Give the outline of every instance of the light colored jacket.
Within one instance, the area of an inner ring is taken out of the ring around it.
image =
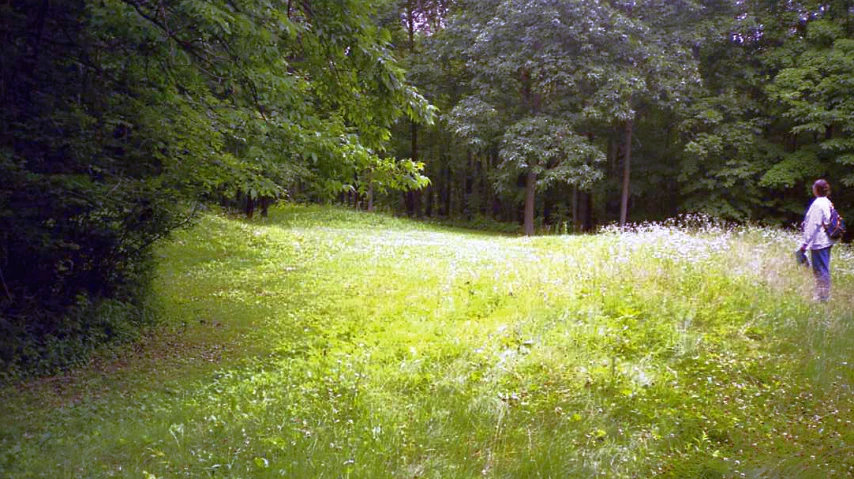
[[[803,248],[810,250],[817,250],[826,248],[832,246],[834,243],[829,237],[824,226],[830,222],[831,208],[831,201],[826,197],[816,197],[810,206],[805,216],[803,227]]]

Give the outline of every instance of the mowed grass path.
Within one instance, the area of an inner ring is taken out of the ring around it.
[[[854,470],[854,371],[852,313],[854,294],[854,255],[846,245],[834,249],[834,298],[828,305],[812,304],[810,272],[795,267],[792,253],[797,241],[794,234],[756,228],[728,230],[698,219],[688,226],[650,225],[629,232],[607,231],[599,235],[526,238],[479,234],[335,208],[286,206],[273,211],[269,220],[252,222],[211,215],[158,249],[163,260],[153,300],[165,320],[158,331],[64,376],[43,379],[0,391],[0,477],[99,477],[162,478],[185,477],[397,478],[654,477],[850,477]]]

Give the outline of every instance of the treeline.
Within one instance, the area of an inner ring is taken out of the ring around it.
[[[585,230],[602,223],[661,219],[688,212],[703,212],[723,219],[789,225],[799,221],[810,198],[809,187],[815,178],[826,177],[835,188],[832,197],[840,211],[854,213],[854,136],[854,17],[851,1],[702,0],[698,1],[400,0],[386,23],[395,32],[395,45],[413,83],[440,110],[439,120],[431,127],[400,121],[394,131],[393,154],[422,161],[432,184],[421,191],[384,198],[387,206],[416,215],[509,221],[523,224],[524,231]]]

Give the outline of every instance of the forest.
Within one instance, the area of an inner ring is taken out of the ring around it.
[[[0,10],[0,477],[17,478],[127,477],[322,478],[840,478],[854,476],[854,364],[853,360],[854,251],[847,237],[832,247],[831,278],[819,295],[813,272],[796,261],[801,221],[818,177],[831,183],[830,198],[843,216],[854,215],[854,2],[835,0],[4,0]]]
[[[705,0],[374,0],[10,0],[0,5],[0,99],[0,360],[4,365],[53,364],[147,321],[143,305],[156,263],[152,249],[172,232],[192,223],[201,211],[224,207],[248,216],[265,215],[273,202],[328,203],[527,235],[588,232],[607,224],[627,225],[697,213],[741,224],[796,225],[810,199],[810,183],[821,176],[831,182],[835,204],[843,214],[852,208],[854,175],[854,19],[849,1]]]

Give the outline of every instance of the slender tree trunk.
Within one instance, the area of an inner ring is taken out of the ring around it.
[[[406,13],[410,55],[416,55],[415,48],[415,39],[414,32],[416,27],[414,16],[414,3],[410,0],[406,5]],[[410,198],[410,203],[412,208],[410,215],[418,218],[422,218],[421,197],[422,195],[420,190],[413,190],[409,192]],[[418,129],[417,124],[414,120],[410,120],[411,146],[411,159],[417,162],[419,158],[418,147]]]
[[[621,199],[620,218],[620,222],[619,223],[621,227],[625,226],[627,219],[630,183],[631,161],[631,148],[632,140],[633,120],[629,119],[626,123],[625,128],[625,153],[623,173],[622,195]]]
[[[548,192],[544,192],[542,196],[543,200],[543,211],[542,209],[543,227],[548,234],[551,230],[552,201]]]
[[[534,220],[537,174],[530,170],[527,174],[526,181],[524,215],[523,224],[524,234],[530,236],[534,234]],[[539,93],[534,93],[530,70],[526,69],[522,73],[522,88],[521,95],[527,104],[531,114],[535,116],[539,112],[542,98]]]
[[[459,200],[458,205],[457,217],[465,217],[466,211],[468,208],[468,198],[466,192],[466,186],[468,174],[468,170],[466,164],[462,164],[457,173],[458,177],[456,178],[456,182],[458,189]]]
[[[582,221],[581,229],[586,232],[593,230],[593,193],[588,191],[589,192],[581,192],[580,196],[582,211],[581,215]]]
[[[579,193],[578,188],[574,186],[572,190],[571,201],[571,215],[573,228],[573,232],[580,231],[579,201]]]
[[[416,162],[419,160],[418,143],[418,129],[415,121],[410,121],[411,139],[411,159]],[[411,196],[412,211],[411,214],[416,217],[421,218],[422,216],[421,200],[422,194],[421,190],[413,190],[409,192]]]
[[[410,190],[405,193],[405,201],[408,215],[412,217],[421,217],[421,192],[418,190]],[[418,148],[417,125],[414,121],[410,121],[411,144],[411,154],[410,156],[413,161],[418,161]]]
[[[247,192],[246,198],[245,213],[248,219],[252,219],[254,215],[255,205],[255,201]]]
[[[447,219],[454,215],[454,190],[453,185],[454,173],[450,164],[446,164],[446,168],[444,171],[445,178],[444,183],[444,190],[445,206],[444,215]]]
[[[463,182],[464,190],[464,195],[466,207],[464,211],[466,219],[470,221],[473,216],[473,206],[476,206],[476,202],[473,201],[475,168],[475,157],[470,151],[468,154],[468,161]]]
[[[352,195],[352,206],[356,209],[361,209],[361,196],[357,187],[359,183],[358,174],[354,172],[353,183],[353,189],[351,193]]]
[[[534,233],[534,221],[535,203],[536,183],[537,177],[535,172],[529,170],[526,180],[526,191],[524,215],[524,234],[531,237]]]
[[[408,191],[401,192],[401,196],[403,209],[406,213],[407,215],[411,215],[411,196]]]
[[[483,199],[480,213],[484,216],[488,216],[491,208],[490,207],[492,201],[492,197],[487,178],[488,178],[490,162],[488,154],[482,158],[482,165],[479,177],[479,182],[481,194]]]
[[[374,211],[374,195],[373,188],[372,173],[373,172],[369,171],[367,177],[368,184],[367,197],[367,203],[368,201],[367,209],[370,213]]]

